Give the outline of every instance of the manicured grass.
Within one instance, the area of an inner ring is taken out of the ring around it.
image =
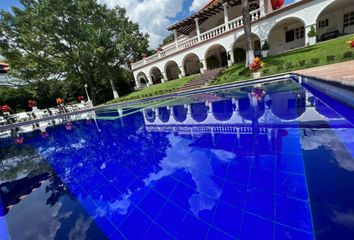
[[[354,37],[353,35],[343,37],[331,40],[311,46],[291,51],[281,54],[263,59],[265,63],[265,66],[262,70],[262,76],[267,76],[282,73],[319,66],[335,63],[346,61],[354,59],[354,50],[349,49],[348,45],[346,42]],[[248,79],[252,78],[252,72],[243,65],[235,65],[224,71],[224,73],[212,83],[215,85],[229,83]],[[348,57],[344,55],[348,53]]]
[[[198,75],[194,75],[192,76],[188,76],[181,79],[174,80],[159,84],[153,85],[144,89],[135,91],[118,99],[115,99],[109,102],[109,104],[114,103],[122,102],[131,100],[135,100],[145,98],[162,95],[168,93],[175,92],[176,90],[195,78]]]

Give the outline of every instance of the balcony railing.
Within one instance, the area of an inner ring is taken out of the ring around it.
[[[168,56],[176,52],[193,46],[199,43],[207,41],[210,39],[222,34],[230,30],[238,28],[243,26],[243,20],[242,16],[228,22],[227,25],[223,24],[219,26],[192,38],[186,40],[182,42],[179,42],[177,46],[175,45],[169,47],[164,50],[142,60],[135,63],[131,64],[133,70],[143,66],[150,63],[154,62],[163,57]],[[260,17],[260,9],[251,12],[250,15],[252,21],[257,21]]]

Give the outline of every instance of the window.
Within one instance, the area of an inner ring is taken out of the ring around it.
[[[291,42],[295,40],[294,29],[287,31],[286,32],[286,43]]]
[[[296,27],[295,32],[296,39],[300,39],[304,38],[304,34],[305,30],[304,32],[304,27],[299,27],[301,28],[297,28]]]
[[[304,37],[304,31],[305,33],[304,27],[298,27],[300,28],[291,29],[293,30],[286,31],[286,43],[294,41],[296,39],[303,39]]]
[[[349,12],[351,13],[344,14],[344,19],[343,24],[344,22],[344,27],[346,27],[354,25],[354,12]]]
[[[329,25],[329,20],[328,19],[324,19],[326,20],[319,21],[318,28],[322,28],[330,26]]]

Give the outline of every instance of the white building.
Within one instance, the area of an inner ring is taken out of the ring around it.
[[[191,16],[175,24],[168,29],[174,33],[175,41],[165,46],[157,54],[147,57],[140,61],[131,64],[137,89],[158,83],[177,79],[186,76],[202,72],[212,68],[229,66],[235,63],[244,61],[245,56],[244,49],[244,38],[242,18],[242,8],[240,0],[212,0],[208,5]],[[269,54],[273,55],[293,49],[315,44],[317,41],[321,41],[346,34],[354,33],[354,0],[298,0],[293,3],[281,7],[277,9],[273,9],[272,3],[278,0],[250,0],[250,6],[252,22],[253,43],[256,55],[260,55],[261,46],[267,40],[270,46]],[[309,38],[307,34],[313,26],[317,31],[317,38]]]

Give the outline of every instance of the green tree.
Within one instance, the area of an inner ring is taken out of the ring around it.
[[[125,9],[119,7],[111,9],[104,5],[99,4],[94,0],[21,0],[24,9],[13,7],[13,14],[4,11],[0,11],[0,53],[10,62],[13,75],[30,83],[51,80],[66,80],[69,85],[82,88],[86,82],[89,86],[90,92],[95,103],[99,103],[102,94],[107,95],[106,86],[110,86],[116,97],[119,91],[124,92],[120,85],[126,86],[127,79],[123,79],[124,74],[116,74],[129,67],[129,59],[137,59],[148,47],[148,36],[141,33],[138,25],[132,22],[127,18]]]

